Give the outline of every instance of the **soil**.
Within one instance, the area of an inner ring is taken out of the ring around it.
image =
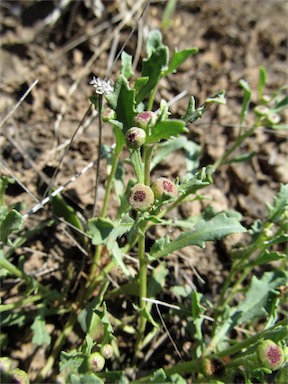
[[[1,90],[0,113],[2,122],[34,81],[38,82],[16,110],[3,124],[0,136],[3,174],[11,175],[18,181],[7,189],[7,204],[21,204],[21,212],[25,213],[36,204],[33,195],[41,199],[54,171],[58,169],[57,177],[53,181],[54,187],[63,185],[97,157],[98,125],[95,112],[90,111],[71,143],[71,139],[86,113],[93,90],[89,83],[93,75],[104,78],[115,56],[126,41],[132,28],[136,27],[125,48],[126,52],[136,57],[135,72],[142,68],[136,58],[144,57],[144,41],[149,30],[160,27],[166,2],[154,0],[137,25],[136,21],[143,7],[143,1],[118,0],[104,1],[68,1],[64,9],[58,8],[66,2],[50,1],[1,1]],[[200,145],[201,167],[210,164],[218,159],[237,136],[242,97],[239,79],[245,79],[253,91],[251,107],[256,103],[259,68],[264,65],[268,74],[266,91],[268,95],[287,83],[287,25],[288,5],[285,0],[179,1],[168,26],[162,30],[164,43],[170,47],[170,52],[196,46],[200,52],[186,61],[177,72],[161,82],[155,105],[157,109],[161,98],[168,102],[181,92],[186,91],[186,96],[169,107],[173,116],[178,117],[185,113],[189,96],[194,95],[199,105],[209,96],[220,90],[225,90],[227,105],[212,106],[195,124],[189,124],[189,138]],[[199,202],[185,203],[179,211],[173,213],[174,217],[189,217],[198,213],[210,204],[215,210],[234,209],[243,214],[243,224],[248,227],[257,219],[262,219],[266,213],[265,203],[272,203],[281,183],[288,183],[286,134],[282,132],[261,128],[244,143],[240,151],[253,151],[257,154],[248,162],[223,166],[214,177],[214,183],[202,192],[210,198]],[[21,255],[25,255],[25,270],[38,276],[39,281],[57,289],[66,283],[70,275],[75,276],[75,285],[84,259],[72,236],[68,237],[65,225],[60,223],[56,228],[47,227],[27,244],[16,251],[15,260]],[[214,244],[210,244],[203,250],[193,247],[184,249],[181,255],[174,255],[166,260],[171,276],[160,299],[179,300],[169,289],[175,285],[196,285],[200,291],[212,297],[217,294],[230,266],[229,252],[233,243],[240,240],[236,235]],[[31,342],[31,329],[27,327],[10,336],[2,354],[8,354],[19,363],[19,367],[28,371],[32,382],[50,350],[36,347]],[[68,185],[63,193],[78,212],[86,219],[91,216],[94,198],[95,166]],[[180,153],[168,158],[155,172],[156,176],[182,177],[183,157]],[[148,360],[145,369],[172,364],[177,357],[168,340],[167,345],[153,362]],[[3,297],[7,303],[13,301],[19,293],[18,281],[11,279],[3,281]],[[173,337],[180,348],[190,343],[186,336],[181,339],[184,325],[177,330],[177,318],[170,325]],[[41,210],[26,219],[25,228],[31,228],[51,215],[48,210]],[[97,212],[100,208],[105,189],[106,165],[101,162]],[[63,325],[66,317],[56,316],[48,321],[49,332],[57,336]],[[103,128],[103,143],[108,146],[114,144],[112,129],[108,125]],[[69,338],[65,351],[79,345],[79,334],[75,331]],[[120,68],[119,59],[112,67],[109,77],[115,80]],[[128,350],[130,341],[119,335],[119,343],[124,351]],[[114,218],[116,203],[115,197],[109,206],[109,214]],[[254,122],[249,114],[244,122],[248,127]],[[138,7],[138,11],[127,19],[127,12]],[[111,278],[118,282],[123,278],[116,273]],[[160,230],[150,234],[157,237],[164,234]],[[122,306],[130,300],[124,298],[117,310]],[[127,181],[132,176],[128,166]],[[282,124],[288,116],[282,115]],[[73,297],[74,291],[67,296]]]

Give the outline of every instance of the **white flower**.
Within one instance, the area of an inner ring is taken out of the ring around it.
[[[105,81],[98,77],[97,79],[94,75],[93,78],[90,82],[91,86],[92,85],[96,88],[95,91],[98,94],[106,94],[104,95],[110,94],[114,92],[114,84],[112,80]]]

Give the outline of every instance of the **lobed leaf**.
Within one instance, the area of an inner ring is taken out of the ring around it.
[[[239,222],[238,220],[233,217],[229,217],[224,213],[220,213],[209,221],[201,220],[197,223],[191,231],[182,233],[179,237],[172,242],[167,243],[159,250],[159,241],[155,242],[151,249],[151,255],[153,259],[158,259],[165,256],[170,254],[175,251],[183,248],[190,245],[197,245],[203,248],[205,247],[205,242],[210,241],[217,240],[226,236],[233,233],[239,233],[247,231]]]

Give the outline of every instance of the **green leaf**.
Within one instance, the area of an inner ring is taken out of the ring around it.
[[[104,384],[104,382],[97,376],[93,373],[87,373],[79,375],[77,375],[73,373],[69,378],[69,383],[67,384]]]
[[[140,84],[138,80],[135,84],[135,88],[137,89],[136,100],[137,104],[141,102],[147,94],[151,92],[155,87],[160,79],[162,70],[166,67],[168,60],[168,48],[162,46],[154,50],[149,58],[150,59],[143,59],[142,77],[147,78],[148,76],[148,80],[143,86],[139,87]]]
[[[114,331],[109,318],[107,309],[106,304],[107,303],[103,302],[103,309],[101,310],[94,309],[95,314],[100,318],[102,323],[104,327],[104,336],[102,342],[103,345],[107,343],[112,339],[110,338],[115,338],[114,334],[113,336]]]
[[[258,99],[260,100],[263,94],[263,90],[266,83],[266,77],[267,75],[266,70],[262,65],[259,70],[258,90]]]
[[[45,313],[42,309],[38,315],[36,317],[32,325],[31,326],[32,331],[33,329],[34,334],[32,339],[32,343],[39,346],[45,345],[49,345],[51,341],[51,337],[47,331],[45,325],[45,319],[44,315]]]
[[[154,268],[151,276],[149,280],[147,296],[152,298],[157,296],[163,290],[165,283],[165,279],[168,273],[167,267],[165,263],[161,263],[155,268]]]
[[[288,106],[288,95],[286,95],[286,96],[282,98],[278,101],[277,102],[273,107],[272,109],[274,113],[280,112],[281,111],[287,108]]]
[[[252,265],[264,265],[272,262],[273,261],[277,261],[285,258],[285,255],[278,252],[271,252],[267,250],[265,250],[264,254],[254,260],[253,259]]]
[[[123,51],[121,55],[121,64],[122,62],[121,71],[121,75],[122,75],[128,80],[134,73],[132,67],[132,56]]]
[[[113,126],[116,142],[115,153],[118,154],[121,152],[125,144],[125,137],[122,130],[118,126],[114,125]]]
[[[23,222],[23,219],[21,214],[17,211],[13,209],[6,215],[6,216],[3,220],[0,225],[0,242],[2,242],[7,245],[8,237],[13,231],[16,231],[20,229]]]
[[[234,163],[245,162],[249,161],[255,156],[256,152],[246,152],[248,153],[241,154],[232,158],[225,162],[225,164],[230,164]]]
[[[248,111],[249,106],[251,97],[251,91],[248,84],[245,80],[240,80],[240,85],[243,89],[244,92],[243,99],[242,107],[240,115],[240,126],[242,126],[245,118]]]
[[[155,126],[152,129],[152,134],[146,138],[146,144],[152,144],[157,142],[163,139],[167,139],[180,134],[188,132],[184,122],[180,120],[175,120],[171,119],[169,120],[165,120],[157,122]]]
[[[92,238],[92,244],[94,245],[105,244],[110,234],[114,227],[114,226],[113,222],[109,219],[107,217],[107,219],[99,217],[100,218],[93,218],[88,221],[87,226],[87,232]]]
[[[280,188],[278,195],[274,198],[274,204],[272,207],[271,205],[267,203],[266,205],[268,210],[268,220],[273,222],[276,223],[282,220],[282,218],[288,206],[288,186],[287,184],[285,185],[281,185]]]
[[[187,110],[184,116],[182,116],[182,120],[186,123],[190,122],[192,123],[196,121],[197,119],[201,118],[204,112],[204,105],[203,105],[196,109],[195,104],[195,98],[192,96],[191,95],[188,105]]]
[[[117,116],[117,120],[123,123],[123,130],[124,136],[128,129],[132,126],[132,122],[134,117],[136,113],[134,109],[135,101],[135,90],[130,89],[127,79],[121,74],[117,79],[115,85],[114,91],[112,94],[105,96],[111,108],[115,111]]]
[[[228,216],[224,213],[220,213],[209,221],[201,220],[194,226],[191,231],[182,233],[178,238],[166,245],[161,249],[157,250],[158,241],[155,242],[151,249],[151,255],[153,259],[158,259],[165,256],[170,254],[175,251],[183,248],[190,245],[197,245],[203,248],[205,247],[205,241],[211,241],[220,239],[230,234],[235,233],[239,233],[247,231],[235,218],[226,217]]]
[[[60,194],[58,194],[51,199],[52,207],[53,207],[53,211],[57,216],[62,217],[69,223],[76,228],[81,229],[79,230],[83,231],[83,227],[75,211],[63,198]]]
[[[159,49],[157,48],[163,47],[162,40],[162,36],[161,32],[157,29],[153,30],[149,33],[146,45],[146,51],[149,58],[151,56],[153,51]]]
[[[188,48],[181,51],[177,51],[176,48],[171,59],[169,65],[167,69],[163,71],[161,77],[167,76],[169,74],[174,72],[185,62],[188,57],[194,55],[198,53],[198,49],[196,48]]]
[[[83,363],[85,359],[85,357],[83,353],[73,350],[69,352],[62,351],[60,357],[60,365],[59,363],[60,372],[64,371],[62,370],[67,370],[68,374],[70,372],[77,372],[79,368]]]
[[[226,104],[225,93],[225,92],[226,91],[222,90],[209,97],[205,100],[205,104],[211,103]]]
[[[235,315],[238,314],[237,324],[241,324],[245,321],[248,321],[261,316],[267,316],[271,313],[275,299],[278,299],[278,292],[275,290],[279,287],[287,283],[288,275],[288,271],[278,271],[268,272],[264,273],[260,280],[255,276],[253,276],[245,298],[237,307]]]

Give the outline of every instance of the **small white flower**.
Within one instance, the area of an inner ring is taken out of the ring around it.
[[[98,94],[106,94],[104,95],[110,94],[114,92],[114,84],[112,80],[105,81],[98,77],[97,79],[94,75],[93,78],[89,83],[95,87],[95,92]]]

